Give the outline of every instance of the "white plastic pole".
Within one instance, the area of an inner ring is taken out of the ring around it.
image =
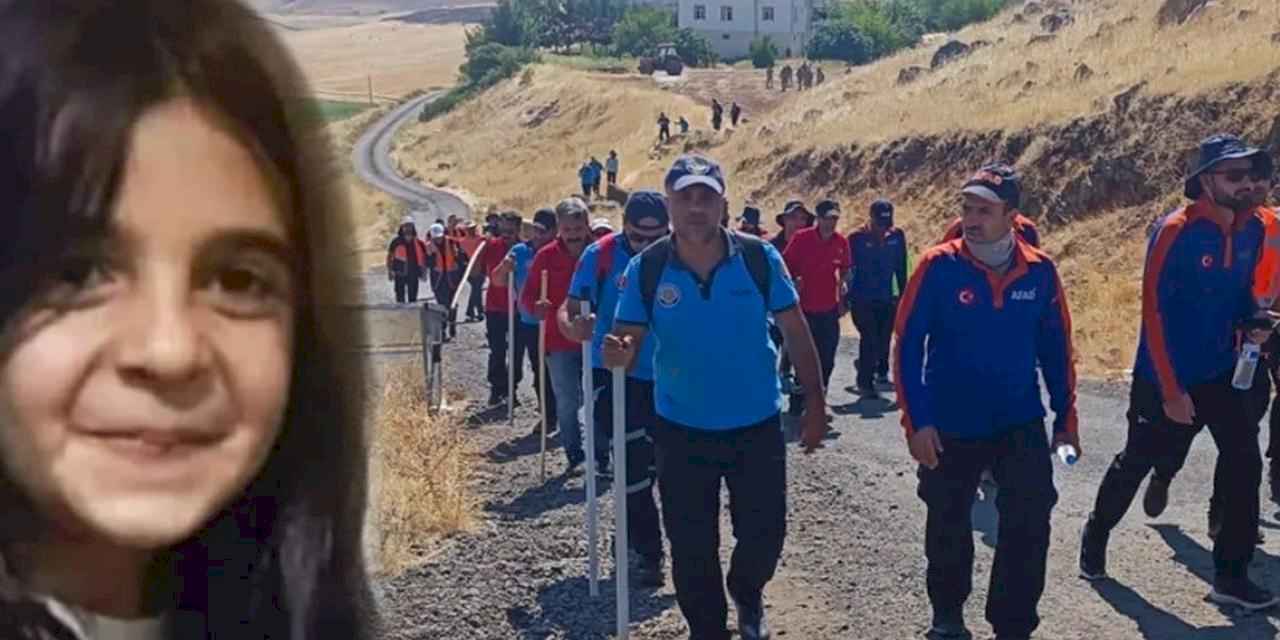
[[[547,401],[546,386],[548,382],[546,378],[546,321],[544,317],[539,323],[539,365],[541,422],[541,454],[540,467],[541,480],[544,484],[546,480],[547,419]],[[546,302],[547,284],[547,273],[544,269],[541,274],[540,302]]]
[[[629,587],[627,505],[627,490],[628,486],[626,448],[627,443],[625,373],[624,368],[613,368],[612,372],[613,446],[613,454],[615,473],[614,487],[616,531],[615,536],[615,561],[617,626],[616,637],[620,640],[627,640],[629,624]]]
[[[514,414],[515,398],[515,374],[519,365],[518,359],[520,355],[516,348],[516,328],[518,320],[515,308],[515,287],[514,272],[509,272],[507,280],[507,303],[509,328],[508,336],[508,419],[511,426],[515,424]]]
[[[587,513],[587,528],[589,563],[589,593],[591,597],[598,597],[599,593],[598,579],[599,573],[597,491],[595,460],[594,407],[595,398],[592,371],[591,340],[587,340],[582,346],[583,365],[582,369],[583,417],[583,427],[585,434]],[[580,311],[583,317],[590,315],[590,302],[582,300]]]

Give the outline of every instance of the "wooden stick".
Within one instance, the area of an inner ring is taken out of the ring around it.
[[[511,426],[515,425],[514,413],[515,399],[515,374],[519,365],[517,360],[520,355],[516,348],[516,326],[518,321],[515,309],[515,297],[514,272],[509,272],[507,280],[507,303],[509,328],[508,335],[508,419]]]
[[[582,386],[584,414],[583,428],[585,433],[587,509],[587,524],[589,563],[589,595],[594,598],[599,596],[598,578],[599,574],[598,532],[597,491],[595,460],[594,407],[594,389],[591,366],[591,354],[592,342],[588,339],[581,347],[583,359],[582,376]],[[590,303],[584,299],[581,303],[580,311],[582,318],[590,314]]]
[[[625,370],[621,368],[613,368],[612,373],[613,453],[615,473],[614,478],[615,510],[615,564],[617,640],[626,640],[628,636],[629,620],[629,590],[627,492],[628,482],[626,451],[627,444]]]
[[[541,481],[545,484],[546,478],[547,423],[546,388],[547,382],[545,373],[546,369],[546,321],[545,316],[539,321],[539,366],[541,406]],[[541,274],[541,285],[539,302],[547,302],[547,271],[543,270]]]

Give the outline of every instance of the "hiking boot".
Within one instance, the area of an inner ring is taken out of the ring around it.
[[[1109,535],[1094,530],[1091,517],[1083,529],[1081,539],[1081,548],[1079,556],[1079,577],[1089,581],[1097,581],[1107,579],[1106,564],[1106,550]]]
[[[967,639],[972,637],[964,622],[962,609],[942,612],[935,611],[932,623],[928,633],[928,637],[942,639]]]
[[[892,386],[892,382],[887,374],[882,373],[876,375],[875,380],[875,385],[886,386]]]
[[[874,384],[869,383],[867,384],[860,384],[858,387],[858,394],[867,399],[879,399],[879,393]]]
[[[646,556],[642,554],[637,554],[637,560],[634,566],[634,578],[638,586],[645,588],[661,588],[665,582],[665,577],[663,569],[664,559],[662,555]]]
[[[504,403],[505,399],[505,393],[498,390],[492,390],[489,396],[487,405],[490,407],[495,407]]]
[[[1211,601],[1220,604],[1238,606],[1251,611],[1269,608],[1280,602],[1275,595],[1246,578],[1234,579],[1226,579],[1220,578],[1215,580],[1214,588],[1208,596]]]
[[[568,459],[568,465],[565,473],[570,476],[577,475],[585,461],[585,456],[570,456]]]
[[[595,467],[597,478],[610,479],[614,477],[608,460],[601,461],[597,460]]]
[[[741,601],[737,598],[733,598],[738,614],[738,629],[743,640],[769,640],[773,637],[768,627],[763,604],[763,597],[759,596],[754,603],[749,604]]]
[[[1148,482],[1143,499],[1143,505],[1144,511],[1150,518],[1155,518],[1161,515],[1167,506],[1169,483],[1155,475],[1152,475]]]

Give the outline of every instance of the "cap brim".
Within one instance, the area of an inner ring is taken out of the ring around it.
[[[717,181],[709,176],[695,175],[686,175],[674,181],[671,187],[673,191],[679,192],[695,185],[701,185],[709,187],[719,195],[724,195],[724,187]]]
[[[1003,199],[990,188],[980,185],[972,185],[963,189],[961,193],[974,196],[993,203],[1002,203]]]

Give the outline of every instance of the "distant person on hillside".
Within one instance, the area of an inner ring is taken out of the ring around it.
[[[795,280],[800,300],[800,307],[816,347],[821,368],[823,389],[828,386],[835,366],[835,355],[840,341],[840,324],[851,265],[848,240],[837,232],[840,210],[838,203],[825,199],[816,206],[817,225],[798,231],[783,254],[787,268]],[[815,410],[815,404],[808,399],[809,389],[790,395],[789,416],[800,416],[807,410]],[[823,413],[825,418],[825,405],[821,405]]]
[[[747,233],[763,239],[767,239],[768,234],[761,225],[761,213],[759,209],[753,206],[745,206],[742,213],[738,219],[739,225],[737,230],[743,233]]]
[[[532,373],[532,387],[539,397],[540,411],[546,411],[547,423],[553,427],[558,424],[554,389],[549,372],[539,376],[539,319],[518,302],[517,307],[519,322],[517,326],[514,351],[515,367],[514,385],[517,391],[523,376],[524,367],[523,361],[527,359],[529,369]],[[528,284],[529,269],[537,252],[556,238],[556,218],[553,210],[544,208],[534,213],[530,240],[515,245],[491,275],[494,279],[505,282],[509,273],[513,272],[517,300],[522,299],[523,291]],[[546,390],[546,408],[541,407],[542,397],[539,391],[542,378],[548,382]],[[541,433],[541,423],[536,421],[533,433]]]
[[[781,68],[780,75],[781,91],[786,92],[792,83],[793,72],[792,68],[788,63]]]
[[[620,161],[616,150],[611,150],[606,161],[606,168],[608,179],[608,185],[613,186],[617,186],[618,175],[620,167]]]
[[[670,138],[670,121],[664,111],[659,116],[657,122],[659,130],[659,142],[662,143],[668,142]]]
[[[772,89],[773,85],[774,71],[774,65],[770,64],[766,69],[766,89]]]
[[[970,638],[962,613],[972,590],[974,553],[972,508],[982,468],[990,466],[1001,489],[997,501],[999,532],[987,592],[986,617],[997,638],[1031,639],[1040,622],[1038,607],[1045,585],[1051,515],[1058,498],[1053,479],[1053,451],[1068,444],[1080,454],[1070,315],[1058,271],[1050,258],[1022,241],[1012,231],[1018,188],[1012,168],[988,165],[961,186],[966,236],[926,251],[908,283],[896,321],[898,335],[895,380],[909,454],[919,464],[917,494],[925,506],[926,588],[933,616],[929,637]],[[1043,376],[1054,419],[1048,434],[1040,381]]]
[[[680,116],[678,120],[678,124],[681,136],[688,133],[690,126],[690,124],[684,116]]]
[[[581,166],[578,172],[583,198],[588,201],[590,201],[593,189],[595,178],[594,171],[590,161],[585,161]]]
[[[742,113],[742,110],[739,104],[735,101],[733,101],[730,110],[730,119],[731,125],[735,128],[737,127]]]
[[[777,349],[767,335],[767,317],[773,313],[786,335],[785,341],[809,390],[810,416],[804,420],[802,447],[809,453],[819,447],[827,429],[822,417],[825,402],[815,348],[797,304],[796,290],[777,251],[759,239],[719,228],[714,221],[724,209],[725,179],[718,164],[703,155],[684,155],[677,159],[664,179],[673,233],[631,261],[623,277],[614,331],[603,339],[604,365],[634,370],[641,347],[652,337],[657,421],[654,429],[663,519],[669,536],[676,597],[693,639],[728,640],[726,588],[737,606],[739,632],[744,640],[773,638],[765,618],[764,589],[775,573],[785,542],[787,527],[787,450],[779,416],[782,404],[776,368]],[[727,485],[735,541],[726,584],[720,558],[721,486]]]
[[[580,257],[591,241],[588,223],[589,208],[584,200],[567,197],[556,206],[558,238],[538,251],[530,268],[529,279],[521,293],[520,304],[540,320],[546,320],[546,342],[548,367],[556,393],[559,428],[568,465],[566,473],[574,473],[585,461],[579,410],[583,406],[582,381],[583,356],[579,344],[564,336],[554,314],[568,296],[571,278]],[[595,455],[601,469],[608,469],[609,442],[595,442]],[[547,289],[546,302],[540,302],[542,273],[547,273]]]
[[[720,131],[723,120],[723,106],[717,101],[719,100],[713,98],[711,107],[712,117],[711,119],[713,130]]]
[[[595,197],[601,197],[601,185],[603,178],[604,170],[604,166],[594,155],[590,159],[590,163],[592,170],[593,179],[592,186],[592,191]]]
[[[392,280],[396,302],[401,304],[417,302],[419,281],[427,278],[427,245],[418,236],[413,216],[407,216],[403,219],[397,234],[391,241],[388,248],[386,259],[388,279]]]
[[[855,361],[857,390],[865,397],[878,397],[877,385],[889,384],[889,352],[899,294],[907,285],[907,246],[904,232],[894,226],[894,205],[887,200],[880,199],[871,204],[869,221],[848,236],[853,268],[847,300],[847,306],[860,336],[858,357]]]
[[[825,75],[821,67],[817,65],[815,72],[815,84],[821,86],[825,81]]]

